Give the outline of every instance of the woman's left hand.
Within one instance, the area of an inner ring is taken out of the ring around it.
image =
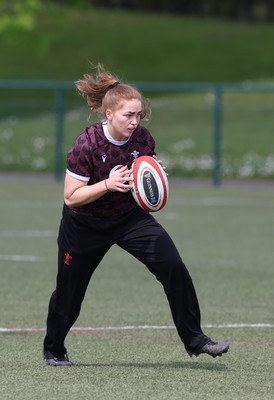
[[[168,177],[168,173],[166,172],[166,168],[163,163],[162,160],[158,159],[159,158],[155,155],[153,155],[153,158],[161,165],[165,172]]]

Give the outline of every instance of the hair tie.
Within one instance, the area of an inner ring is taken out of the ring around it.
[[[109,89],[111,89],[115,87],[119,84],[121,83],[118,81],[117,80],[114,84],[110,85]]]

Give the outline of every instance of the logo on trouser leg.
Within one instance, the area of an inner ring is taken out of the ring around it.
[[[72,256],[68,253],[63,254],[65,255],[65,261],[64,261],[67,266],[70,266],[70,261],[72,260]]]

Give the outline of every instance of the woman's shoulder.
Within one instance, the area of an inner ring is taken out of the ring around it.
[[[103,131],[102,122],[98,122],[86,127],[85,131],[86,135],[92,136],[96,136],[104,137]]]
[[[145,140],[154,141],[153,137],[149,130],[145,127],[141,125],[139,125],[135,132],[135,134],[133,136],[136,140],[147,141]]]
[[[104,141],[105,137],[103,133],[102,124],[103,123],[98,122],[86,127],[77,137],[75,141],[78,145],[83,145],[85,144],[89,146],[93,147]]]

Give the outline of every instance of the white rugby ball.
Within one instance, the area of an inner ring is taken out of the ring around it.
[[[131,168],[133,172],[131,176],[133,180],[131,182],[132,186],[132,194],[137,204],[147,211],[152,212],[158,211],[164,207],[168,199],[169,191],[169,186],[167,176],[164,170],[157,160],[150,156],[141,156],[134,160]]]

